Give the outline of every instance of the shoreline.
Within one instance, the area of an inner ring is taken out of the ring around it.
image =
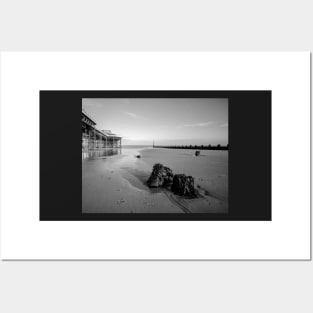
[[[175,195],[170,191],[163,188],[150,188],[145,184],[152,171],[152,166],[156,163],[161,163],[172,168],[169,164],[178,161],[168,160],[157,150],[170,151],[151,147],[137,147],[135,148],[124,148],[122,154],[87,160],[83,160],[82,171],[83,184],[82,188],[83,192],[83,213],[89,214],[92,213],[227,213],[228,209],[228,199],[223,196],[209,189],[203,176],[195,177],[195,187],[198,191],[199,196],[195,199],[190,199]],[[180,153],[178,157],[189,162],[194,160],[193,156]],[[139,154],[142,158],[135,158]],[[177,166],[177,170],[181,167]]]
[[[223,151],[227,151],[229,150],[228,146],[209,146],[211,147],[205,146],[200,146],[194,145],[196,146],[154,146],[153,148],[171,149],[190,150],[208,150]]]

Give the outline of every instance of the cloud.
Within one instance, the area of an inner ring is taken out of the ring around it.
[[[137,115],[135,113],[129,112],[124,112],[125,114],[133,118],[137,118]]]
[[[146,119],[144,117],[132,112],[125,112],[123,113],[135,119]]]
[[[220,127],[228,127],[228,123],[223,123],[225,124],[220,125]]]
[[[215,122],[213,121],[207,121],[209,122],[204,122],[189,124],[185,124],[181,126],[183,127],[203,127],[215,124]]]
[[[96,101],[98,100],[92,99],[83,98],[82,101],[82,106],[85,107],[92,107],[97,108],[102,107],[102,104],[98,102]]]

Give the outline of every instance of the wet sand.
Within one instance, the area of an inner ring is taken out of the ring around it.
[[[194,150],[159,149],[147,148],[140,149],[136,148],[132,149],[123,148],[121,154],[108,156],[97,156],[91,159],[85,158],[82,161],[82,213],[226,213],[228,209],[228,151],[202,151],[199,157],[194,156]],[[145,185],[155,163],[160,163],[171,168],[175,174],[183,173],[194,177],[199,196],[195,199],[177,196],[163,188],[152,189]],[[139,153],[142,158],[135,158]]]

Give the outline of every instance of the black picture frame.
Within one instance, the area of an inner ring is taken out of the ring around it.
[[[271,90],[251,91],[207,91],[202,90],[194,91],[178,90],[166,91],[158,90],[142,91],[138,90],[134,91],[73,91],[43,90],[39,91],[40,121],[40,221],[206,221],[271,221],[272,215],[272,206],[271,155],[272,149],[271,138],[272,122],[271,118],[272,94]],[[82,214],[81,138],[81,106],[83,98],[227,98],[229,111],[229,212],[224,214],[213,213],[209,214],[140,214]]]

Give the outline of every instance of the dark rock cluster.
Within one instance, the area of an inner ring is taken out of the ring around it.
[[[191,176],[187,176],[183,174],[177,174],[179,175],[174,175],[173,179],[173,183],[171,187],[171,190],[176,194],[183,196],[195,196],[194,182],[194,178]]]
[[[163,187],[171,185],[171,184],[173,180],[173,174],[171,170],[167,167],[166,167],[161,164],[158,163],[153,166],[153,170],[147,182],[148,186],[151,187]]]
[[[194,185],[194,178],[191,176],[187,176],[183,174],[176,174],[174,175],[171,169],[158,163],[153,166],[153,170],[147,182],[148,186],[152,188],[153,187],[166,187],[171,188],[171,191],[178,195],[185,196],[196,196]]]

